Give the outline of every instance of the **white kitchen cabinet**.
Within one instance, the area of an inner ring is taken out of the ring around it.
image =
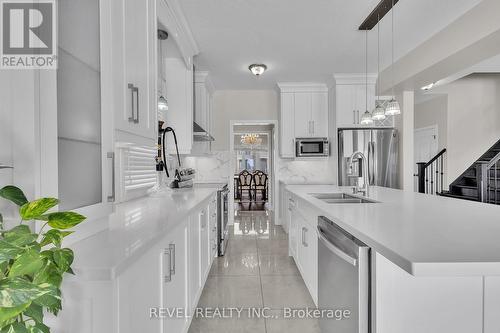
[[[288,234],[289,238],[289,255],[294,257],[295,260],[298,266],[299,265],[299,261],[297,256],[298,252],[298,237],[300,221],[300,217],[297,213],[297,208],[295,199],[293,196],[289,196],[288,201],[288,206],[289,228]]]
[[[290,83],[279,83],[278,85],[281,91],[281,105],[279,118],[280,126],[280,153],[282,158],[290,158],[295,157],[295,138],[304,137],[329,137],[328,122],[328,89],[326,85],[318,84]]]
[[[200,253],[200,235],[201,231],[200,224],[200,218],[199,214],[195,214],[190,217],[189,226],[189,249],[188,253],[189,259],[189,277],[188,281],[189,285],[188,287],[189,291],[189,307],[190,311],[193,311],[197,304],[199,296],[199,292],[201,285]]]
[[[209,76],[209,72],[203,71],[196,71],[194,79],[195,98],[194,101],[194,121],[208,133],[211,134],[213,129],[212,107],[214,87]],[[192,152],[194,154],[205,154],[211,152],[211,141],[205,141],[204,134],[199,134],[195,133]]]
[[[187,67],[183,59],[179,58],[165,58],[166,83],[167,99],[169,107],[169,111],[165,114],[165,125],[174,129],[176,133],[180,154],[190,154],[193,143],[193,78],[192,69]],[[168,133],[166,148],[168,154],[175,154],[175,147],[173,137]]]
[[[151,319],[149,315],[151,308],[157,308],[161,306],[161,287],[164,282],[162,276],[161,263],[165,261],[168,255],[161,246],[155,246],[132,265],[118,277],[116,282],[118,299],[116,301],[118,313],[117,320],[118,320],[116,332],[125,333],[148,332],[154,333],[161,332],[162,321],[158,319]]]
[[[157,124],[157,71],[156,60],[157,50],[156,1],[134,1],[122,0],[113,2],[113,31],[114,35],[113,44],[114,49],[113,56],[115,97],[115,127],[118,131],[117,136],[121,137],[123,132],[151,139],[155,139]]]
[[[328,99],[328,92],[313,92],[311,95],[311,132],[313,137],[329,137],[328,123],[329,125]]]
[[[162,307],[166,309],[182,309],[185,315],[188,308],[188,283],[189,279],[188,266],[188,223],[186,221],[169,234],[161,244],[164,251],[162,259],[161,268],[163,280],[161,282]],[[162,318],[163,332],[182,332],[187,325],[187,316],[177,316]]]
[[[293,93],[281,93],[281,102],[279,118],[280,140],[280,153],[281,157],[286,158],[291,158],[295,157],[295,136],[294,131],[295,121],[294,116],[295,112],[294,95]]]
[[[217,198],[215,195],[211,200],[209,207],[209,229],[210,237],[209,235],[210,253],[210,257],[211,255],[210,261],[214,261],[212,259],[218,255],[217,224],[217,218],[218,214],[217,207]]]
[[[294,137],[306,137],[311,136],[311,108],[312,98],[311,93],[295,93],[294,96]]]
[[[210,237],[209,226],[209,216],[208,207],[202,210],[199,215],[200,223],[200,281],[200,285],[203,285],[206,278],[208,274],[210,268],[211,258]]]

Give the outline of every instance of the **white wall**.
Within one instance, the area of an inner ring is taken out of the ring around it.
[[[213,108],[213,135],[216,141],[212,143],[213,150],[225,151],[229,150],[229,128],[231,120],[277,120],[279,100],[277,92],[273,90],[239,90],[237,91],[226,90],[222,91],[216,91],[214,95]]]
[[[205,181],[219,179],[220,171],[227,170],[229,143],[229,128],[231,120],[278,120],[279,100],[279,94],[273,90],[225,90],[214,93],[213,116],[214,121],[212,134],[216,140],[212,145],[213,151],[217,151],[209,162],[210,157],[186,157],[187,165],[197,168],[198,173],[197,180]],[[289,159],[278,159],[277,163],[279,180],[295,183],[336,183],[336,158],[326,159],[297,160]],[[332,157],[336,154],[334,149],[336,142],[332,141]],[[331,138],[336,137],[332,129]]]
[[[448,119],[447,123],[448,161],[448,178],[451,182],[458,177],[496,142],[500,139],[500,74],[475,74],[453,82],[446,88],[448,92]]]
[[[444,96],[438,96],[432,99],[415,105],[415,124],[414,122],[415,129],[429,127],[434,125],[438,125],[438,149],[440,150],[447,147],[447,136],[448,104],[448,99],[446,95]]]

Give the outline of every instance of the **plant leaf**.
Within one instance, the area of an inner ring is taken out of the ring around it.
[[[12,265],[9,273],[9,277],[13,277],[25,275],[30,275],[36,272],[43,267],[43,261],[40,253],[33,249],[29,249],[22,254],[16,259]]]
[[[0,239],[0,262],[8,261],[9,260],[13,259],[24,251],[24,249],[20,247],[11,244],[2,239]]]
[[[48,292],[33,301],[33,302],[45,308],[57,316],[58,311],[62,309],[61,300],[61,294],[59,288],[53,285],[45,283],[39,286]]]
[[[73,212],[58,212],[49,214],[48,219],[48,223],[52,228],[59,229],[68,229],[75,226],[79,224],[86,219],[86,217],[77,213]]]
[[[24,279],[19,277],[12,278],[8,277],[0,281],[0,308],[5,307],[11,308],[26,304],[42,296],[51,292],[51,290],[46,287],[45,284],[38,286]]]
[[[40,245],[43,247],[51,243],[60,248],[62,243],[63,238],[73,233],[73,231],[62,231],[55,229],[51,229],[45,233]]]
[[[39,305],[34,303],[30,303],[32,304],[22,313],[24,314],[35,320],[36,322],[41,323],[43,322],[43,308]]]
[[[17,316],[29,307],[30,303],[26,303],[16,307],[11,307],[9,308],[5,307],[1,307],[0,310],[0,327],[2,327],[6,325],[9,321],[11,319]]]
[[[58,270],[56,265],[50,260],[47,260],[44,265],[43,268],[38,271],[34,276],[33,283],[38,284],[48,283],[57,287],[60,287],[62,280],[62,273]]]
[[[3,233],[4,241],[11,244],[15,246],[24,246],[32,243],[37,239],[37,235],[31,232],[30,228],[26,225],[19,225],[9,230],[4,232]]]
[[[19,206],[21,206],[27,203],[28,201],[21,189],[18,188],[14,186],[9,185],[4,187],[0,190],[0,197],[2,197],[8,200],[9,200]]]
[[[55,263],[59,267],[60,271],[64,273],[65,272],[69,269],[72,263],[74,258],[74,254],[72,250],[68,248],[63,248],[65,249],[59,249],[55,250],[53,255]]]
[[[41,216],[51,208],[52,208],[58,204],[59,200],[55,198],[42,198],[26,203],[20,207],[20,214],[23,220],[29,220],[36,219]]]
[[[2,329],[0,332],[3,333],[29,333],[29,332],[24,323],[16,322],[11,324],[10,324]]]
[[[50,333],[50,328],[45,325],[41,323],[36,323],[34,326],[30,327],[30,333]]]

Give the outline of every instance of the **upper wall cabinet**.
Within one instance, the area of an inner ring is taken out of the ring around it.
[[[117,38],[113,39],[114,46],[113,59],[114,68],[115,110],[115,127],[118,131],[117,138],[121,141],[122,132],[147,138],[154,139],[156,135],[157,107],[156,88],[157,68],[156,63],[157,41],[157,28],[156,1],[134,1],[122,0],[113,2],[114,14],[113,35]]]
[[[385,104],[391,97],[384,96],[376,97],[376,88],[377,74],[368,74],[368,86],[365,74],[340,74],[334,76],[336,81],[335,90],[335,98],[336,122],[337,128],[356,127],[361,127],[360,121],[363,114],[367,109],[371,112],[374,110],[377,100]],[[372,126],[394,126],[393,117],[389,117],[383,121],[375,121]]]
[[[295,138],[304,137],[328,137],[328,89],[326,85],[322,84],[288,83],[278,83],[281,94],[281,104],[279,117],[280,125],[280,156],[286,158],[291,158],[295,157]]]

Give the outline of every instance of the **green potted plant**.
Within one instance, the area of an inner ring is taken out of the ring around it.
[[[71,268],[74,256],[73,251],[69,248],[62,248],[63,238],[74,232],[68,230],[84,221],[86,217],[74,212],[48,212],[59,203],[56,198],[43,198],[32,201],[28,201],[22,191],[14,186],[5,186],[0,191],[0,197],[8,200],[19,206],[20,221],[18,225],[8,230],[3,229],[3,218],[0,213],[0,333],[50,333],[50,328],[43,324],[44,313],[47,311],[56,315],[62,308],[60,287],[66,273],[74,274]],[[34,233],[26,223],[33,220],[44,221],[39,233]]]

